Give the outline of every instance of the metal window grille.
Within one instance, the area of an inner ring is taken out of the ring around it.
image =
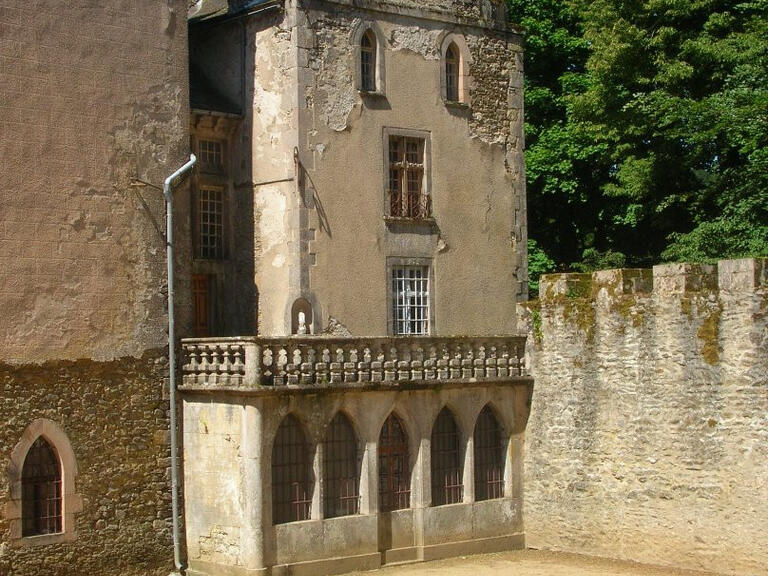
[[[436,506],[463,502],[463,482],[460,455],[460,439],[457,426],[451,412],[446,408],[441,411],[433,427],[431,438],[431,467],[432,489],[432,503]]]
[[[218,188],[201,187],[199,191],[198,218],[198,252],[200,257],[204,259],[221,259],[224,255],[224,191]]]
[[[273,522],[277,524],[310,519],[312,498],[311,463],[309,447],[301,425],[292,415],[288,415],[280,425],[273,445],[272,460],[272,484]]]
[[[363,36],[361,40],[361,89],[365,91],[376,91],[376,42],[375,37],[372,31],[368,30]]]
[[[323,459],[324,517],[329,518],[358,514],[359,508],[359,472],[356,437],[351,425],[345,416],[339,413],[334,418],[329,426],[323,445]]]
[[[401,422],[395,414],[391,414],[383,425],[379,439],[378,449],[380,509],[384,512],[408,508],[410,507],[410,474],[408,440]]]
[[[393,321],[394,333],[398,335],[429,335],[429,285],[428,281],[429,269],[425,266],[405,266],[392,268]]]
[[[34,442],[27,455],[23,465],[22,474],[22,536],[34,536],[61,532],[63,523],[62,512],[62,486],[60,462],[54,450],[41,436]]]
[[[223,146],[221,141],[211,140],[201,140],[198,141],[198,154],[201,169],[205,170],[220,171],[223,169]]]
[[[486,406],[481,412],[476,423],[474,434],[475,489],[475,499],[479,501],[504,497],[504,451],[502,430],[490,407]]]
[[[458,50],[455,44],[450,44],[446,52],[445,63],[445,76],[446,100],[454,102],[459,102],[459,59]]]
[[[391,136],[389,143],[389,204],[390,216],[395,217],[419,219],[431,217],[431,199],[424,189],[425,159],[425,140],[421,138],[415,138],[396,136]]]

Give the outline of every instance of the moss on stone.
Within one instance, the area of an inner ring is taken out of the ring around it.
[[[705,317],[700,326],[696,336],[702,341],[701,354],[705,362],[710,365],[717,365],[719,362],[719,330],[720,320],[722,313],[722,306],[718,303],[716,308],[712,309],[710,313]]]

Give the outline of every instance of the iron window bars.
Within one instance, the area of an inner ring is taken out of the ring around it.
[[[380,435],[378,447],[380,509],[384,512],[410,508],[410,477],[408,439],[400,420],[395,414],[391,414],[383,425]]]
[[[429,268],[425,266],[401,266],[392,268],[392,294],[393,316],[393,329],[395,335],[429,335]]]
[[[504,497],[504,451],[502,430],[491,408],[486,406],[481,412],[477,420],[474,433],[475,490],[475,500],[479,501],[500,498]]]
[[[434,506],[463,502],[463,483],[460,450],[460,439],[457,426],[451,412],[445,407],[437,417],[431,435],[431,466],[432,488],[432,502]]]
[[[451,43],[446,51],[445,60],[445,78],[446,100],[450,102],[459,102],[459,69],[460,59],[458,50],[455,44]]]
[[[301,425],[292,415],[288,415],[280,425],[273,445],[272,462],[273,523],[278,524],[310,519],[312,498],[311,461],[309,447]]]
[[[389,216],[397,218],[426,219],[431,217],[431,202],[430,197],[424,189],[425,155],[425,139],[392,135],[389,140]]]
[[[63,531],[62,505],[62,483],[60,463],[54,449],[40,436],[33,444],[28,452],[22,468],[22,537],[59,533]]]
[[[359,470],[357,454],[357,440],[353,429],[347,418],[339,412],[330,423],[323,444],[323,482],[324,518],[331,518],[358,514],[359,508]]]
[[[221,188],[201,186],[198,193],[199,200],[198,205],[198,253],[200,258],[207,259],[222,259],[224,255],[224,193]]]

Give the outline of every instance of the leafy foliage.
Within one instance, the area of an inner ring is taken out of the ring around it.
[[[512,18],[527,27],[527,108],[529,228],[543,250],[561,267],[573,262],[576,269],[590,268],[599,254],[625,253],[628,265],[647,265],[662,260],[710,260],[723,257],[768,256],[768,0],[508,0]]]

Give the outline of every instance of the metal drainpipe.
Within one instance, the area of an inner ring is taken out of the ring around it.
[[[174,262],[173,239],[173,212],[172,207],[173,191],[172,184],[174,180],[189,171],[194,165],[196,161],[195,155],[191,153],[189,161],[164,180],[163,192],[166,203],[166,217],[168,304],[168,336],[170,381],[169,385],[170,407],[171,476],[172,490],[172,512],[174,559],[175,569],[179,574],[182,570],[180,550],[178,489],[177,439],[176,386],[175,328],[174,317]]]

